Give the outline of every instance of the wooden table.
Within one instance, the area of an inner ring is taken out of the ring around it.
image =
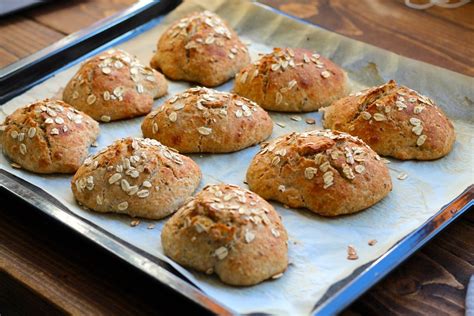
[[[57,223],[39,214],[25,205],[2,194],[0,206],[0,314],[60,314],[65,312],[76,314],[151,314],[184,312],[191,307],[184,299],[166,294],[161,285]],[[341,34],[376,45],[406,56],[441,66],[470,76],[474,76],[474,3],[452,10],[437,8],[421,11],[406,8],[402,0],[356,0],[352,1],[340,0],[325,1],[321,0],[261,0],[261,2]],[[467,282],[474,269],[474,216],[472,212],[463,216],[347,309],[344,313],[348,315],[393,314],[463,315]],[[52,4],[22,12],[0,21],[0,68],[36,51],[73,32],[85,27],[131,4],[134,0],[98,0],[94,1],[71,1]]]

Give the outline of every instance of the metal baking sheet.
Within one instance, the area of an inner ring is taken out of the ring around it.
[[[133,228],[129,226],[130,219],[124,216],[98,214],[83,210],[77,206],[69,189],[70,176],[40,176],[20,170],[12,169],[4,158],[0,157],[0,165],[7,173],[0,173],[0,185],[36,205],[41,210],[65,223],[184,295],[216,312],[258,313],[299,314],[337,312],[352,301],[472,204],[472,137],[473,79],[444,69],[414,61],[332,33],[278,14],[261,6],[249,2],[216,0],[203,3],[187,1],[164,19],[156,19],[114,45],[135,54],[143,61],[149,61],[159,36],[169,23],[194,10],[210,9],[228,20],[244,40],[251,42],[249,48],[254,60],[259,52],[269,52],[273,46],[307,47],[317,51],[338,63],[348,72],[354,90],[381,83],[392,78],[437,100],[454,122],[458,138],[452,153],[445,158],[432,162],[404,162],[393,160],[389,166],[394,184],[394,191],[379,204],[359,214],[335,219],[327,219],[314,215],[307,211],[286,209],[274,202],[290,235],[290,267],[282,278],[249,288],[235,288],[223,285],[217,279],[184,269],[170,261],[162,253],[159,233],[164,221],[142,221],[141,225]],[[247,165],[259,148],[255,146],[237,153],[222,155],[191,155],[201,167],[204,175],[201,185],[219,182],[235,183],[242,186]],[[61,89],[78,68],[77,62],[89,56],[84,56],[54,76],[4,105],[0,114],[0,120],[16,108],[35,99],[59,95]],[[142,118],[100,125],[99,149],[109,144],[115,139],[127,136],[140,136],[140,125]],[[317,119],[317,127],[321,127],[319,113],[300,114],[303,119],[298,123],[289,118],[295,114],[270,113],[274,121],[286,124],[284,128],[275,125],[272,138],[295,130],[300,131],[315,128],[304,123],[304,117]],[[357,248],[360,259],[355,261],[346,261],[346,246],[351,243]],[[170,82],[169,96],[190,86],[186,83]],[[21,185],[12,174],[46,191],[31,193],[31,186]],[[167,271],[168,266],[165,261],[194,285],[197,289]],[[402,172],[408,173],[408,179],[399,182],[397,175]],[[229,91],[234,83],[230,82],[217,89]],[[378,243],[371,248],[366,244],[369,239],[377,239]],[[149,223],[157,224],[154,230],[146,229]],[[166,97],[156,101],[155,106],[159,106]],[[48,192],[58,202],[52,203]]]

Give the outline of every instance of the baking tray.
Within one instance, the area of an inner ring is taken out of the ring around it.
[[[70,211],[49,194],[4,170],[0,170],[0,187],[81,234],[159,281],[174,291],[213,313],[222,314],[230,314],[234,312],[221,305],[195,287],[167,263],[135,247],[129,243],[111,234],[100,227]],[[159,18],[148,21],[151,16],[166,12],[177,4],[172,1],[166,2],[145,2],[94,27],[74,36],[60,45],[46,49],[41,55],[39,59],[34,56],[1,72],[0,79],[22,77],[28,73],[33,75],[30,80],[2,94],[2,103],[54,74],[60,68],[84,59],[108,47],[135,36],[161,22]],[[315,302],[313,313],[324,315],[339,312],[382,278],[473,205],[474,187],[471,185],[460,195],[415,230],[403,238],[379,258],[360,267],[349,276],[331,287],[319,301]],[[50,61],[61,59],[61,64],[52,69]],[[98,44],[97,38],[104,40]]]

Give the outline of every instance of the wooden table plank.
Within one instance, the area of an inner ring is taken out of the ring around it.
[[[29,10],[23,14],[41,24],[65,34],[70,34],[93,24],[137,2],[137,0],[101,0],[87,1],[76,0],[72,1],[59,1],[51,5],[39,7],[33,10]]]
[[[92,25],[100,20],[113,14],[129,6],[138,0],[101,0],[87,1],[76,0],[72,1],[58,1],[23,11],[21,13],[5,18],[0,21],[0,69],[37,51],[50,45],[60,39],[79,30]]]
[[[47,46],[64,37],[64,34],[28,19],[18,16],[3,18],[0,22],[0,69],[12,62],[25,57]]]
[[[32,291],[0,269],[0,312],[3,315],[47,315],[49,316],[62,315],[62,312],[48,302],[38,297],[37,293]]]
[[[469,30],[474,31],[474,6],[471,2],[470,4],[454,9],[447,9],[437,6],[432,7],[428,10],[422,11],[425,14],[435,16],[445,21],[448,21],[452,23],[456,24]],[[401,3],[405,2],[402,0],[398,0]]]
[[[5,66],[10,64],[18,60],[18,57],[15,55],[7,51],[2,47],[0,45],[0,69]]]

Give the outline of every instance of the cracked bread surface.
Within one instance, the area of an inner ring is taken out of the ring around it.
[[[181,80],[195,82],[208,87],[217,86],[233,78],[238,71],[250,62],[250,58],[247,47],[241,41],[235,31],[230,28],[225,21],[215,14],[209,11],[195,12],[173,23],[161,36],[157,45],[157,50],[150,63],[153,68],[160,70],[168,77],[173,80]]]
[[[205,152],[216,153],[233,152],[253,145],[262,142],[272,134],[273,123],[269,115],[255,103],[245,98],[226,92],[221,92],[207,88],[195,87],[187,90],[166,101],[161,107],[147,115],[142,124],[142,132],[145,137],[156,139],[165,145],[175,148],[180,152],[189,153]]]
[[[346,132],[361,138],[379,154],[405,160],[413,159],[422,160],[431,160],[440,158],[448,154],[452,149],[455,139],[455,131],[452,123],[434,101],[409,88],[398,85],[392,80],[383,85],[365,90],[337,101],[323,110],[324,114],[323,126],[329,128]]]
[[[329,105],[334,101],[348,94],[347,76],[341,68],[329,60],[310,50],[299,48],[274,48],[272,53],[263,55],[256,62],[245,67],[236,76],[234,88],[235,93],[254,101],[267,110],[286,112],[305,112],[314,111],[322,107]]]
[[[154,98],[158,98],[166,94],[168,88],[166,79],[162,74],[151,68],[143,65],[132,55],[122,50],[116,49],[111,49],[86,61],[66,86],[63,95],[63,100],[80,110],[86,113],[98,121],[107,122],[115,120],[130,118],[147,114],[151,111]]]
[[[99,134],[99,124],[87,115],[75,109],[62,101],[45,99],[18,109],[6,118],[5,122],[1,126],[0,140],[3,148],[3,152],[6,156],[26,170],[38,173],[74,173],[80,166],[88,154],[88,150]]]
[[[254,285],[270,278],[280,276],[288,266],[288,236],[279,216],[270,204],[253,192],[246,190],[234,185],[224,184],[207,186],[175,213],[163,227],[161,239],[165,254],[178,263],[190,268],[209,274],[215,273],[223,282],[231,285],[244,286]]]
[[[277,138],[265,144],[260,151],[253,159],[247,171],[246,178],[250,189],[268,200],[275,200],[294,208],[306,208],[317,214],[325,216],[336,216],[354,213],[370,207],[385,197],[393,189],[388,169],[377,154],[361,140],[348,134],[340,132],[327,130],[316,130],[311,132],[299,133],[293,133]]]
[[[155,140],[139,138],[124,138],[115,142],[98,153],[87,158],[71,180],[71,188],[78,203],[94,211],[104,213],[110,212],[127,214],[133,217],[141,217],[151,219],[160,219],[174,212],[191,196],[198,186],[201,178],[201,172],[197,164],[189,158],[179,154]]]

